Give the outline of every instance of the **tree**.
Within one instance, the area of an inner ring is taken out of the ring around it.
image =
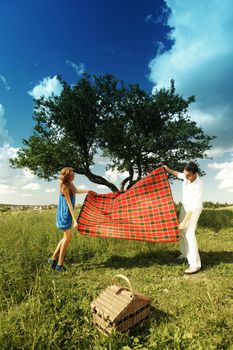
[[[23,140],[24,147],[19,150],[16,158],[11,160],[12,167],[27,167],[35,174],[42,178],[49,180],[56,178],[60,169],[65,166],[72,166],[78,174],[86,175],[90,181],[107,186],[113,191],[118,191],[117,186],[98,174],[93,173],[94,155],[101,150],[105,156],[109,157],[110,161],[107,167],[121,172],[127,171],[129,176],[122,181],[122,190],[128,181],[128,188],[154,168],[166,163],[175,168],[182,168],[188,159],[207,158],[206,151],[211,148],[210,141],[214,138],[207,135],[188,115],[188,106],[195,101],[194,96],[185,99],[176,93],[173,79],[169,88],[157,90],[154,94],[149,94],[141,89],[138,84],[126,86],[111,75],[107,74],[101,77],[85,75],[74,86],[70,86],[59,78],[63,86],[60,96],[53,95],[47,99],[43,98],[35,100],[34,115],[35,124],[32,137]]]

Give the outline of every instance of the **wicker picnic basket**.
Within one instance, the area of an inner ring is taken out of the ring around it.
[[[100,294],[91,304],[91,308],[93,315],[93,320],[98,330],[105,334],[109,334],[113,331],[126,331],[149,317],[150,311],[150,298],[142,294],[133,291],[130,281],[126,276],[120,274],[114,276],[112,280],[112,285],[108,287],[103,291]],[[114,283],[117,278],[123,279],[127,284],[129,288],[119,287]]]

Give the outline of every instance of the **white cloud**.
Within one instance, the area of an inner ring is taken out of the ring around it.
[[[35,190],[39,190],[41,187],[41,185],[37,183],[29,183],[21,188],[24,190],[30,190],[34,191]]]
[[[152,21],[152,17],[153,19],[152,14],[148,14],[145,18],[145,22],[148,22]]]
[[[106,189],[106,186],[104,185],[97,185],[96,187],[99,189]]]
[[[21,197],[26,198],[30,198],[34,196],[30,193],[26,193],[28,194],[21,194]]]
[[[26,169],[22,169],[22,172],[25,177],[29,180],[31,180],[35,178],[36,177],[30,170],[25,168]]]
[[[218,170],[217,174],[214,179],[220,181],[218,188],[221,189],[225,189],[229,191],[229,192],[233,192],[233,161],[229,162],[225,162],[219,163],[216,162],[208,164],[208,167],[214,169]]]
[[[49,193],[53,193],[57,190],[54,188],[48,188],[44,190],[46,191],[45,192]]]
[[[3,105],[0,104],[0,118],[3,118],[5,114],[5,111]]]
[[[15,157],[17,153],[18,149],[6,144],[2,147],[0,147],[0,184],[4,184],[11,185],[13,180],[16,176],[17,178],[21,175],[18,174],[21,174],[20,170],[16,170],[11,168],[9,164],[9,159]]]
[[[156,42],[157,48],[157,54],[159,55],[163,53],[166,47],[165,46],[163,42],[159,41]]]
[[[94,163],[97,164],[102,165],[106,165],[110,162],[110,158],[102,156],[103,155],[99,155],[101,154],[101,150],[99,149],[97,153],[94,156]]]
[[[52,204],[57,203],[59,191],[59,184],[58,180],[54,180],[49,183],[51,187],[48,187],[48,182],[43,179],[40,179],[29,171],[28,169],[14,169],[10,167],[9,160],[11,158],[15,158],[17,154],[18,148],[15,148],[9,145],[5,145],[2,147],[0,147],[0,203],[13,204],[35,205]],[[80,186],[81,189],[86,189],[85,181],[87,181],[83,176],[83,181]],[[78,201],[81,202],[85,199],[85,195],[78,195]],[[88,183],[88,187],[90,186]]]
[[[52,77],[54,78],[47,77],[45,78],[35,86],[34,87],[31,91],[27,91],[29,92],[27,93],[35,99],[38,99],[42,97],[43,97],[47,98],[53,94],[59,96],[63,88],[60,82],[57,78],[57,76]]]
[[[9,185],[4,184],[0,184],[0,194],[12,194],[16,193],[16,187]]]
[[[221,181],[219,186],[218,187],[218,188],[223,189],[233,190],[233,180],[232,178],[230,179],[226,179]]]
[[[78,65],[68,60],[66,60],[66,64],[72,67],[75,71],[78,76],[81,76],[85,71],[85,65],[83,63],[79,63]]]
[[[160,51],[150,63],[150,80],[156,84],[154,90],[163,87],[168,87],[172,78],[174,77],[177,91],[186,97],[195,94],[197,101],[190,110],[190,114],[196,121],[202,125],[204,129],[208,134],[218,136],[213,142],[216,151],[222,149],[222,152],[233,151],[233,145],[232,141],[233,127],[232,119],[233,109],[232,91],[233,85],[233,64],[232,66],[233,54],[232,38],[233,32],[233,2],[230,0],[221,1],[215,0],[210,1],[208,0],[196,1],[188,0],[184,1],[166,0],[167,6],[172,10],[168,17],[167,24],[174,29],[170,31],[169,37],[174,43],[171,49],[165,52]]]
[[[113,170],[109,169],[105,172],[105,176],[106,176],[108,180],[116,182],[116,181],[121,180],[128,176],[129,176],[128,172],[124,171],[126,172],[121,173],[116,170]]]
[[[213,162],[215,163],[211,163],[207,166],[209,166],[209,168],[218,169],[232,169],[233,171],[233,162],[229,162],[219,163]]]
[[[157,7],[154,14],[148,14],[145,18],[145,22],[149,23],[158,24],[166,24],[167,18],[170,12],[170,10],[165,6],[159,6],[161,7]]]
[[[10,87],[7,82],[5,77],[2,75],[0,75],[0,80],[1,80],[3,84],[6,89],[6,90],[10,90]]]
[[[4,146],[3,145],[10,142],[11,140],[11,139],[8,135],[8,131],[6,130],[6,126],[5,111],[4,107],[1,103],[0,105],[0,146]]]
[[[219,147],[213,147],[213,148],[207,151],[206,150],[207,157],[212,158],[219,157],[223,156],[226,150],[225,148]]]
[[[20,193],[21,191],[35,176],[26,169],[14,169],[10,167],[9,159],[16,157],[18,149],[7,144],[0,148],[0,184],[2,191],[0,192],[7,194],[7,189],[9,194],[14,193]],[[7,200],[7,195],[6,198]]]

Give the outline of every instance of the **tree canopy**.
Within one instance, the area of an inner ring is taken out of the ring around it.
[[[207,158],[206,151],[211,148],[210,141],[214,138],[205,134],[202,128],[197,125],[188,114],[189,105],[196,99],[192,96],[185,98],[176,93],[174,80],[171,80],[170,88],[157,90],[152,94],[147,93],[136,84],[125,86],[125,84],[109,74],[102,76],[90,76],[86,74],[72,87],[60,78],[63,88],[59,96],[52,95],[48,98],[43,97],[35,101],[33,116],[35,123],[32,136],[23,140],[23,147],[19,150],[16,158],[11,160],[12,166],[21,168],[26,167],[39,177],[49,180],[57,177],[60,170],[65,166],[70,166],[74,168],[76,173],[86,175],[90,181],[107,186],[113,191],[118,191],[117,186],[109,181],[104,177],[93,172],[94,156],[98,151],[109,158],[108,168],[122,172],[127,171],[129,175],[122,181],[122,190],[125,185],[129,187],[153,169],[166,163],[171,167],[179,169],[190,159],[200,159]]]

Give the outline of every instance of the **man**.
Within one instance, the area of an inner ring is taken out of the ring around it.
[[[164,165],[165,170],[183,181],[183,194],[182,205],[179,220],[180,221],[179,228],[181,231],[180,240],[180,244],[181,258],[187,258],[189,264],[189,268],[184,271],[185,274],[192,274],[198,272],[201,268],[201,262],[196,239],[195,235],[195,231],[199,217],[203,209],[202,204],[203,188],[203,184],[198,175],[198,168],[196,163],[190,161],[185,167],[183,173],[171,169]]]

